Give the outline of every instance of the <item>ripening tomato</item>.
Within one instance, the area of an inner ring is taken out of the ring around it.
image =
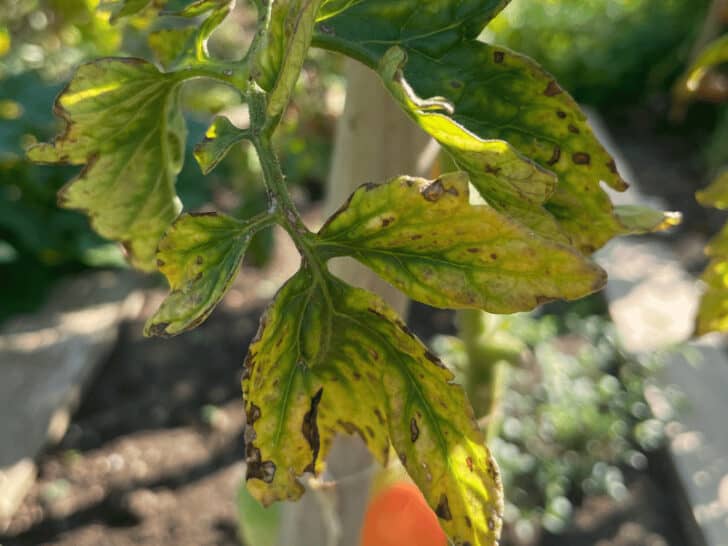
[[[361,546],[447,546],[447,539],[439,524],[437,517],[428,505],[423,495],[415,485],[405,482],[397,482],[376,495],[368,507],[363,525]]]

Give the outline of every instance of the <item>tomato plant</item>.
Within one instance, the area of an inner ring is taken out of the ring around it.
[[[134,58],[105,58],[80,66],[54,107],[67,126],[54,142],[33,147],[28,155],[38,162],[84,165],[83,171],[60,192],[61,206],[86,211],[99,234],[122,243],[133,265],[147,272],[158,268],[168,279],[172,291],[145,328],[148,335],[174,336],[198,325],[212,312],[237,274],[252,235],[276,223],[286,229],[301,256],[301,268],[280,290],[264,315],[244,363],[243,390],[247,423],[245,433],[248,490],[263,504],[298,498],[304,492],[299,478],[307,472],[319,473],[336,433],[358,434],[383,465],[394,451],[455,544],[477,546],[497,544],[502,522],[502,488],[498,470],[463,391],[446,368],[378,296],[345,283],[328,271],[327,261],[338,256],[354,257],[412,298],[434,306],[506,313],[528,310],[552,299],[577,299],[602,288],[607,276],[588,256],[614,236],[655,230],[671,220],[664,214],[639,207],[614,207],[600,183],[621,191],[627,188],[613,161],[594,136],[577,104],[550,75],[525,56],[476,40],[485,26],[509,1],[498,0],[253,0],[260,14],[257,33],[245,57],[234,61],[215,58],[207,50],[208,37],[233,8],[232,0],[196,0],[170,13],[191,23],[155,32],[149,42],[158,62]],[[449,154],[456,168],[433,181],[403,175],[378,184],[364,184],[315,234],[305,225],[291,199],[271,138],[285,110],[308,50],[312,46],[350,56],[375,70],[400,107]],[[270,204],[265,212],[250,218],[184,213],[174,188],[187,131],[178,103],[183,82],[201,77],[222,82],[237,90],[251,113],[249,127],[239,128],[223,117],[215,118],[195,153],[203,174],[211,171],[237,141],[249,141],[258,154]],[[123,1],[117,18],[155,7],[161,2]]]

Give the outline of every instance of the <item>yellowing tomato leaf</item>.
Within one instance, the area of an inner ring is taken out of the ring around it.
[[[561,230],[581,252],[591,253],[614,236],[630,232],[630,226],[622,224],[600,183],[622,190],[627,187],[617,171],[614,161],[597,140],[578,106],[550,75],[529,59],[506,49],[479,42],[475,39],[482,26],[501,6],[494,2],[463,2],[431,0],[424,2],[391,3],[366,1],[343,6],[318,23],[313,43],[318,46],[345,53],[376,69],[391,64],[392,47],[401,48],[406,57],[399,80],[415,96],[440,105],[439,113],[447,116],[475,140],[499,139],[510,143],[517,151],[558,176],[558,185],[543,206],[553,218],[536,202],[525,203],[514,197],[512,187],[508,182],[481,184],[475,170],[460,160],[461,166],[470,172],[473,182],[489,203],[556,241]],[[435,138],[441,139],[442,122],[428,126],[422,123],[421,114],[400,100],[400,104]],[[434,24],[425,31],[425,22],[435,10],[439,12],[439,25]],[[459,162],[452,146],[446,146]],[[535,183],[533,188],[543,188],[543,184]]]
[[[173,336],[195,327],[204,321],[224,295],[239,272],[244,254],[253,235],[260,229],[273,223],[269,217],[241,222],[228,216],[212,213],[183,215],[174,222],[160,242],[157,257],[157,264],[161,272],[167,277],[171,291],[158,310],[148,321],[145,327],[145,335]]]
[[[55,112],[65,120],[66,128],[53,143],[36,145],[28,151],[29,158],[37,162],[85,165],[81,173],[61,190],[59,198],[62,207],[86,211],[93,226],[102,236],[122,242],[129,253],[132,264],[144,270],[154,270],[156,246],[164,231],[179,213],[181,206],[174,189],[176,177],[182,167],[186,129],[179,105],[179,85],[182,79],[177,74],[161,74],[151,63],[138,59],[102,59],[81,66],[56,101]]]
[[[315,274],[305,266],[282,288],[264,316],[246,360],[243,383],[247,423],[245,432],[248,488],[263,504],[299,497],[303,490],[298,478],[306,472],[319,472],[336,433],[359,434],[379,461],[384,463],[391,443],[410,474],[424,494],[451,539],[458,545],[495,546],[501,528],[502,494],[498,470],[473,419],[473,415],[461,388],[452,384],[453,375],[413,336],[390,308],[374,294],[351,287],[327,274]]]
[[[509,313],[528,310],[552,299],[576,299],[600,289],[607,278],[602,270],[571,247],[543,238],[487,205],[471,205],[467,175],[462,172],[442,176],[434,181],[405,177],[396,178],[381,185],[368,184],[355,192],[350,199],[324,226],[319,233],[321,249],[333,255],[348,255],[363,263],[414,299],[434,306],[454,308],[477,308],[496,313]]]

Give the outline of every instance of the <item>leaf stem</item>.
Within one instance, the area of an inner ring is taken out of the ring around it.
[[[316,235],[307,228],[290,196],[280,164],[272,144],[271,137],[277,121],[267,117],[267,94],[254,82],[250,82],[247,95],[250,115],[249,138],[256,150],[260,162],[269,199],[269,213],[275,215],[280,225],[288,232],[302,257],[303,265],[309,265],[315,278],[321,285],[324,293],[328,297],[325,278],[327,273],[325,264],[315,251],[315,243]]]

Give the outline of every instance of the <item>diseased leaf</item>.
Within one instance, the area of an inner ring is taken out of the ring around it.
[[[509,313],[528,310],[553,299],[577,299],[600,289],[607,280],[604,271],[570,247],[542,238],[487,205],[470,205],[467,178],[465,173],[443,175],[433,182],[422,179],[399,177],[379,186],[371,184],[361,187],[320,231],[321,246],[332,254],[353,256],[414,299],[434,306],[453,308],[478,308],[495,313]]]
[[[628,187],[618,173],[614,161],[597,140],[578,106],[553,78],[532,61],[509,50],[476,41],[477,32],[489,18],[488,6],[495,6],[494,2],[453,2],[431,0],[427,2],[405,2],[409,8],[402,7],[403,17],[394,14],[401,3],[391,4],[389,10],[375,1],[358,2],[319,23],[313,44],[345,53],[375,68],[387,65],[387,52],[396,45],[406,53],[406,63],[402,65],[400,82],[411,90],[410,96],[435,99],[441,114],[448,116],[473,138],[505,140],[521,153],[558,176],[558,185],[544,205],[574,245],[582,252],[591,253],[615,235],[629,233],[631,229],[620,222],[605,191],[600,187],[601,181],[620,191]],[[559,231],[538,203],[532,201],[529,205],[512,198],[508,182],[501,183],[507,189],[500,189],[494,183],[477,185],[478,178],[474,177],[473,182],[487,201],[547,236],[558,240]],[[444,24],[427,32],[407,19],[407,14],[422,23],[437,9]],[[475,15],[478,8],[486,13],[482,20]],[[452,16],[456,10],[462,10],[464,17]],[[450,104],[444,111],[441,104]]]
[[[247,137],[248,132],[240,129],[233,125],[226,117],[217,116],[206,132],[203,141],[196,146],[194,151],[194,155],[203,173],[207,174],[212,171],[227,154],[234,145]]]
[[[145,327],[145,335],[173,336],[195,327],[205,320],[227,291],[240,269],[245,251],[254,233],[272,221],[253,220],[245,222],[224,215],[206,213],[183,215],[174,222],[160,242],[157,257],[157,264],[161,272],[167,277],[171,291],[158,310],[148,321]]]
[[[161,29],[150,33],[147,39],[150,48],[156,59],[163,68],[168,69],[172,68],[186,53],[195,49],[195,37],[198,31],[193,27],[185,27],[181,28]]]
[[[122,242],[129,253],[132,264],[144,270],[154,270],[156,246],[164,231],[179,213],[181,206],[174,189],[175,179],[182,166],[186,130],[179,106],[179,75],[161,73],[151,64],[141,59],[102,59],[81,66],[56,101],[55,112],[66,121],[65,131],[52,143],[34,146],[28,152],[29,158],[37,162],[85,165],[81,173],[61,190],[59,198],[62,207],[86,211],[93,226],[102,236]]]
[[[557,181],[556,176],[522,156],[503,140],[484,140],[467,131],[452,119],[452,105],[439,99],[424,100],[417,97],[404,79],[402,69],[406,60],[406,52],[396,45],[386,52],[379,66],[379,72],[385,84],[402,107],[426,132],[432,136],[447,150],[458,167],[468,172],[471,182],[495,209],[517,219],[535,231],[553,240],[568,243],[569,239],[551,214],[540,206],[553,194]]]
[[[271,119],[280,116],[287,105],[301,70],[311,41],[315,19],[321,0],[277,0],[270,3],[264,39],[257,49],[254,65],[251,74],[261,88],[268,92],[267,114]]]
[[[405,327],[395,313],[373,294],[351,287],[328,275],[320,277],[304,267],[283,287],[265,315],[246,360],[243,383],[247,423],[245,432],[248,488],[263,504],[299,497],[303,489],[298,479],[304,472],[319,472],[336,433],[358,434],[380,462],[386,462],[390,441],[407,469],[439,517],[444,528],[456,545],[496,545],[501,525],[502,504],[500,478],[461,388],[451,383],[453,376]]]

